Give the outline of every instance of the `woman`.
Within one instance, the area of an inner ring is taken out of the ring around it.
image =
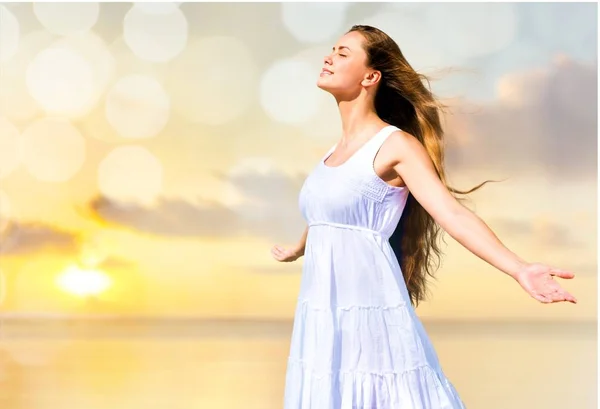
[[[432,258],[440,254],[437,242],[440,226],[470,251],[514,279],[532,297],[543,303],[565,301],[576,303],[575,298],[560,287],[552,276],[568,279],[575,277],[572,273],[525,261],[507,249],[478,217],[460,204],[452,193],[463,193],[447,187],[444,178],[442,132],[439,115],[440,106],[423,83],[424,78],[412,69],[393,40],[380,30],[367,26],[355,26],[344,35],[326,58],[317,86],[336,97],[342,119],[343,137],[327,153],[306,180],[300,192],[300,207],[308,226],[297,246],[289,250],[275,245],[271,251],[275,259],[286,263],[305,255],[300,293],[296,311],[286,378],[285,409],[454,409],[465,408],[454,387],[444,375],[435,352],[413,308],[425,297],[426,277],[433,274]]]

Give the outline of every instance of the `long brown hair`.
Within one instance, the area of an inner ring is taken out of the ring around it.
[[[381,72],[382,76],[374,101],[376,113],[382,120],[411,134],[422,143],[431,159],[440,179],[453,195],[465,195],[478,189],[489,181],[486,181],[467,191],[461,191],[448,186],[444,168],[444,154],[443,131],[440,114],[446,107],[436,99],[425,83],[429,86],[429,79],[424,75],[416,72],[406,60],[396,42],[381,30],[367,25],[355,25],[348,32],[360,32],[365,39],[363,46],[366,52],[368,66]],[[426,297],[428,278],[433,278],[435,270],[439,267],[441,252],[439,240],[441,231],[440,227],[424,208],[409,194],[405,209],[390,242],[401,266],[412,304],[416,305]]]

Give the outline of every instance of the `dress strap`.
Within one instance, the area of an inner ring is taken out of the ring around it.
[[[346,162],[349,162],[356,156],[370,160],[372,163],[377,153],[388,136],[394,132],[400,130],[400,129],[390,124],[389,126],[385,127],[380,130],[369,140],[352,155],[348,158]],[[332,154],[335,150],[338,144],[337,141],[321,159],[322,162],[326,161]]]
[[[397,126],[389,125],[378,132],[369,143],[362,155],[364,159],[372,165],[378,152],[385,141],[392,133],[400,130]]]

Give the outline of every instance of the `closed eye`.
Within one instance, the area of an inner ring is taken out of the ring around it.
[[[337,46],[338,55],[340,55],[342,57],[347,57],[347,55],[346,54],[342,54],[339,52],[343,49],[347,50],[351,52],[351,49],[349,47],[342,45],[338,47]],[[332,47],[332,51],[335,52],[336,50],[336,46]]]

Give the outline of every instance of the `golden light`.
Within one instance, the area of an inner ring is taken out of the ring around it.
[[[56,282],[59,287],[66,292],[80,296],[92,296],[97,295],[105,291],[111,286],[112,282],[110,278],[106,274],[99,270],[95,269],[85,269],[74,265],[67,267],[64,273],[57,278]]]

